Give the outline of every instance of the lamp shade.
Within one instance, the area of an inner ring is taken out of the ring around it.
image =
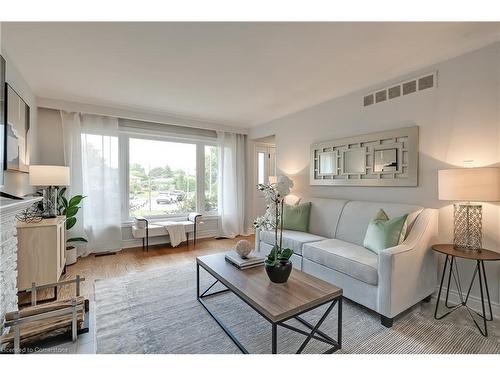
[[[30,185],[35,186],[66,186],[70,185],[70,168],[63,166],[35,165],[29,166],[29,181]]]
[[[480,202],[495,201],[500,201],[500,168],[457,168],[455,169],[438,170],[439,200],[466,201],[476,201]]]

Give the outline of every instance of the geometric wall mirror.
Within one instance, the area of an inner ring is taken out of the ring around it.
[[[385,148],[379,149],[374,150],[374,172],[386,172],[391,171],[393,172],[398,170],[398,158],[397,156],[398,152],[398,148]]]
[[[366,148],[356,148],[352,149],[342,150],[342,175],[359,174],[366,174]]]
[[[417,186],[418,180],[418,126],[409,127],[379,132],[315,143],[311,145],[310,184],[315,185],[360,186]]]
[[[317,174],[320,176],[332,176],[337,174],[337,152],[333,151],[324,151],[318,153],[318,169]]]

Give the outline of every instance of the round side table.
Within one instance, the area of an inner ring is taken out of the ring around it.
[[[485,249],[478,251],[468,251],[458,250],[451,244],[437,244],[432,246],[432,250],[446,255],[445,262],[443,268],[437,301],[434,315],[435,319],[442,319],[456,310],[461,307],[465,307],[469,313],[471,318],[483,336],[488,336],[487,329],[487,321],[493,321],[492,310],[484,264],[484,261],[495,261],[500,260],[500,253]],[[465,297],[463,293],[455,258],[460,258],[475,261],[476,265],[472,278]],[[478,275],[482,309],[482,314],[474,310],[467,305],[472,287],[475,281]],[[446,291],[445,306],[447,311],[439,317],[438,312],[443,285],[448,265],[449,265]],[[456,285],[460,301],[458,304],[450,305],[448,300],[451,280],[452,276]],[[489,317],[486,315],[485,302],[485,293],[489,310]],[[482,328],[474,317],[476,315],[483,320]]]

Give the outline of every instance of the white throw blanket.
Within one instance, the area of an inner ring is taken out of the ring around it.
[[[183,224],[179,224],[175,222],[165,222],[164,226],[168,233],[170,238],[170,242],[172,246],[173,247],[174,247],[178,246],[181,242],[186,241],[187,237],[186,236],[185,227]]]

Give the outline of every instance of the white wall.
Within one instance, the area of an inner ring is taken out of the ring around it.
[[[6,61],[6,82],[17,92],[30,108],[30,128],[28,136],[28,162],[31,164],[38,164],[39,156],[37,140],[38,136],[37,115],[37,102],[36,97],[28,85],[9,58],[5,50],[1,52]],[[20,196],[33,192],[33,188],[28,184],[28,174],[19,172],[6,171],[3,191]]]
[[[330,197],[350,199],[415,203],[428,207],[440,208],[439,232],[441,241],[452,242],[452,203],[439,201],[437,193],[437,171],[444,168],[463,165],[464,160],[474,160],[477,166],[499,165],[500,156],[500,42],[435,65],[407,77],[438,70],[438,87],[367,107],[362,106],[363,95],[375,89],[384,87],[388,82],[329,101],[273,121],[251,130],[249,136],[253,139],[275,134],[276,138],[278,169],[293,178],[296,187],[294,193],[304,196]],[[319,141],[403,127],[416,124],[420,127],[419,186],[414,188],[340,187],[309,186],[309,158],[310,144]],[[500,212],[499,203],[483,206],[484,247],[500,251]],[[500,262],[487,264],[491,297],[499,313],[500,309]],[[472,269],[470,264],[463,264],[464,271],[470,274]]]
[[[65,165],[64,160],[64,153],[62,127],[62,123],[60,111],[51,109],[38,108],[38,123],[39,127],[38,138],[38,143],[40,152],[40,156],[39,158],[40,164],[55,165]]]

